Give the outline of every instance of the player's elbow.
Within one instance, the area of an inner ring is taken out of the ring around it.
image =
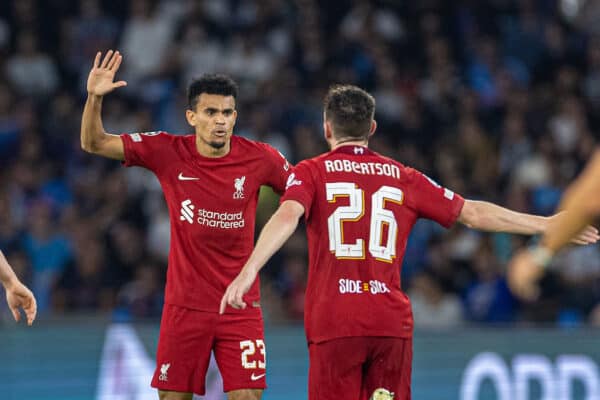
[[[100,151],[100,147],[101,147],[97,140],[91,140],[87,138],[82,133],[81,142],[81,149],[86,152],[92,154],[96,154]]]
[[[89,153],[93,153],[93,148],[91,144],[83,140],[81,142],[81,149],[86,152]]]
[[[278,214],[278,218],[281,224],[287,226],[289,226],[294,225],[298,223],[298,217],[292,212],[294,211],[287,209],[283,208],[279,210]]]
[[[281,224],[288,226],[296,227],[300,218],[303,214],[304,210],[303,206],[299,203],[295,201],[291,201],[287,200],[289,201],[284,201],[277,211],[277,217]]]

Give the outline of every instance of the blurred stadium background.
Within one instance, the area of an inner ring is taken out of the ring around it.
[[[15,327],[5,306],[0,304],[0,399],[143,399],[157,396],[148,389],[161,309],[169,238],[168,214],[157,181],[145,170],[121,168],[118,163],[85,154],[79,147],[79,128],[87,75],[96,50],[119,49],[125,57],[120,76],[129,86],[109,95],[104,104],[105,128],[113,133],[164,130],[177,133],[190,132],[184,121],[185,91],[191,78],[205,72],[230,73],[241,85],[237,134],[273,144],[294,163],[323,151],[321,99],[331,82],[354,83],[372,92],[377,100],[378,132],[370,145],[377,151],[419,169],[465,197],[490,200],[520,211],[548,214],[555,208],[567,183],[579,172],[600,136],[600,0],[340,0],[332,1],[298,0],[4,0],[0,4],[0,247],[20,277],[36,292],[40,316],[33,328]],[[528,239],[516,236],[479,234],[460,227],[446,231],[430,223],[418,223],[411,237],[403,266],[403,286],[412,298],[416,324],[413,390],[415,399],[544,399],[549,400],[600,399],[600,338],[600,249],[597,245],[563,251],[543,283],[543,298],[532,304],[522,304],[509,294],[503,274],[509,257]],[[304,233],[301,229],[262,273],[262,294],[268,334],[269,386],[264,399],[306,399],[306,348],[301,325],[307,259]],[[259,228],[278,204],[275,195],[264,191],[258,217]],[[219,389],[206,398],[220,399]]]

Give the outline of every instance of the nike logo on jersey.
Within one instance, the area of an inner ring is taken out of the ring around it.
[[[252,373],[251,378],[252,381],[255,381],[260,379],[265,376],[265,373],[258,375],[254,375],[256,374]]]
[[[178,179],[182,181],[197,180],[199,180],[199,178],[195,177],[186,177],[181,172],[178,176]]]

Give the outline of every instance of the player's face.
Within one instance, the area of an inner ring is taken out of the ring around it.
[[[216,150],[221,149],[229,143],[233,130],[236,121],[237,113],[235,109],[235,99],[231,96],[227,96],[202,93],[199,98],[195,110],[187,110],[186,115],[189,124],[195,128],[196,136],[203,142]]]

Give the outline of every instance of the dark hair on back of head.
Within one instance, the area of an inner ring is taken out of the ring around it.
[[[236,100],[238,92],[238,87],[235,81],[228,76],[221,74],[203,74],[200,78],[196,79],[189,85],[188,92],[188,107],[192,110],[194,110],[199,98],[202,93],[226,96],[231,96]]]
[[[356,86],[350,85],[332,85],[329,90],[324,101],[325,118],[332,124],[333,133],[336,138],[350,137],[360,139],[366,139],[368,138],[375,110],[375,100],[370,94]]]

